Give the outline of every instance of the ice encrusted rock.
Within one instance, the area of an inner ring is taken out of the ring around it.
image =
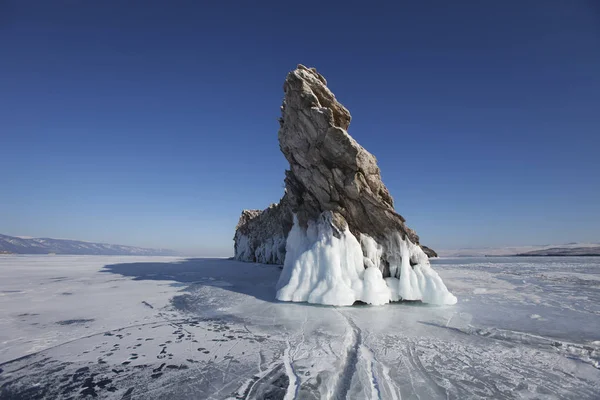
[[[285,256],[286,238],[292,224],[292,218],[291,211],[285,209],[280,205],[273,204],[263,211],[259,210],[244,210],[236,228],[234,240],[235,259],[242,261],[263,263],[270,264],[283,264]],[[289,222],[285,220],[289,218]]]
[[[384,247],[379,245],[369,236],[362,234],[359,242],[346,225],[342,226],[334,220],[335,214],[330,211],[324,211],[316,221],[308,221],[306,229],[300,226],[298,219],[294,216],[294,224],[287,238],[285,264],[277,286],[277,300],[336,305],[351,305],[358,301],[376,305],[386,304],[391,301],[408,300],[418,300],[433,304],[456,304],[456,298],[449,292],[439,276],[430,266],[427,255],[418,246],[411,243],[408,237],[402,238],[398,232],[391,233]],[[386,250],[388,254],[390,276],[384,279],[381,267],[381,257]]]
[[[285,193],[279,204],[272,205],[264,211],[244,210],[235,233],[235,258],[239,260],[270,263],[283,263],[284,267],[279,281],[277,299],[289,301],[306,301],[315,303],[337,305],[352,305],[356,300],[374,305],[400,300],[417,300],[437,304],[454,304],[456,300],[429,264],[428,255],[435,256],[434,251],[419,244],[419,236],[406,226],[404,218],[395,212],[392,197],[382,181],[376,158],[356,142],[347,132],[351,118],[350,114],[327,87],[327,81],[314,69],[301,66],[289,73],[284,84],[285,97],[281,108],[280,129],[278,135],[280,148],[290,165],[285,178]]]

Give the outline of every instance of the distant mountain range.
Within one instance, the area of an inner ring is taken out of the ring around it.
[[[149,256],[168,256],[177,255],[173,251],[165,249],[154,249],[99,243],[95,243],[73,240],[45,238],[23,238],[4,235],[0,234],[0,254],[52,254],[75,255],[126,255]]]
[[[518,256],[585,256],[600,256],[600,245],[596,246],[582,247],[555,247],[547,249],[536,250],[523,253],[515,254]]]
[[[495,248],[466,248],[450,250],[439,250],[438,253],[443,257],[470,257],[493,256],[600,256],[600,243],[566,243],[568,244],[554,245],[522,246],[515,247]]]

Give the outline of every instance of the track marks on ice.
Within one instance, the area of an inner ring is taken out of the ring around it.
[[[427,388],[434,392],[438,396],[441,398],[448,398],[448,394],[446,390],[436,382],[436,380],[432,377],[430,373],[423,365],[417,353],[414,343],[409,343],[407,346],[407,351],[408,355],[407,360],[410,364],[409,369],[411,369],[420,375],[427,383]]]
[[[563,359],[559,355],[533,348],[500,341],[481,342],[476,346],[471,342],[466,342],[460,339],[450,341],[431,338],[394,338],[395,346],[395,353],[400,353],[402,364],[397,372],[400,379],[404,374],[408,387],[413,386],[409,395],[422,398],[474,399],[497,398],[557,398],[598,399],[597,394],[600,387],[595,370],[589,366]]]
[[[369,384],[368,386],[370,390],[370,398],[375,399],[380,399],[382,398],[377,377],[375,373],[375,358],[373,353],[366,345],[360,344],[359,351],[360,359],[364,361],[367,377]]]
[[[509,342],[517,344],[523,344],[552,351],[574,360],[589,364],[600,370],[600,346],[594,343],[590,343],[586,345],[561,341],[541,336],[515,331],[498,329],[494,328],[492,329],[479,329],[474,331],[475,334],[492,339]]]
[[[338,313],[344,318],[348,325],[348,329],[346,335],[347,351],[345,359],[343,363],[342,372],[337,382],[332,398],[341,400],[346,399],[349,390],[351,386],[352,380],[357,368],[358,358],[358,351],[362,341],[361,331],[351,319],[343,313],[338,310]]]
[[[290,344],[288,340],[287,346],[284,352],[284,364],[286,373],[289,381],[287,390],[285,395],[284,400],[291,400],[296,399],[299,388],[300,380],[295,371],[292,364],[292,360],[290,357]]]
[[[365,343],[365,336],[362,331],[355,323],[350,316],[338,310],[338,312],[345,320],[348,325],[346,337],[347,351],[343,366],[342,373],[337,383],[332,399],[362,398],[371,399],[386,399],[397,400],[401,398],[400,393],[389,377],[389,371],[388,367],[379,361],[372,350]]]
[[[286,372],[286,366],[280,362],[274,362],[265,369],[244,384],[238,389],[236,399],[241,399],[245,400],[270,398],[277,399],[287,399],[290,392],[289,376]]]

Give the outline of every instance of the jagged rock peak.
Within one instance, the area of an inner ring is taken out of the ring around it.
[[[419,238],[414,231],[406,226],[404,218],[395,212],[393,199],[382,181],[376,158],[355,141],[348,133],[351,117],[349,112],[335,97],[328,87],[325,78],[314,69],[300,65],[286,76],[278,137],[280,148],[290,165],[285,174],[285,193],[280,202],[263,211],[247,210],[243,212],[235,234],[235,257],[239,260],[260,262],[285,263],[278,286],[277,299],[291,301],[307,301],[325,304],[348,305],[358,300],[373,304],[381,304],[396,300],[418,300],[442,304],[452,304],[457,301],[430,266],[426,255],[435,255],[434,251],[419,244]]]
[[[315,220],[322,211],[338,212],[346,219],[353,233],[361,232],[379,238],[389,229],[400,230],[415,243],[419,243],[419,239],[415,232],[404,226],[404,218],[394,211],[392,197],[382,181],[376,158],[356,142],[347,132],[351,119],[350,113],[335,97],[326,85],[326,80],[314,69],[299,65],[297,69],[289,73],[284,84],[285,97],[283,102],[281,124],[278,136],[281,150],[290,164],[290,170],[286,174],[286,189],[291,198],[292,210],[298,214],[299,222],[304,226],[308,220]]]
[[[329,115],[331,119],[330,124],[341,128],[347,130],[351,120],[351,116],[348,110],[336,100],[335,96],[328,88],[326,79],[313,68],[308,68],[299,64],[296,70],[289,73],[284,84],[284,90],[286,98],[294,98],[296,93],[302,97],[291,106],[299,107],[295,110],[308,109],[314,107],[325,110],[329,110]],[[282,106],[282,112],[286,105],[286,100]]]

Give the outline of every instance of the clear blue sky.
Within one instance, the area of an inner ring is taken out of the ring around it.
[[[231,255],[234,228],[242,208],[263,208],[281,197],[286,162],[277,145],[278,120],[284,76],[299,63],[316,67],[328,80],[330,88],[352,113],[351,135],[378,157],[384,180],[396,201],[396,208],[431,248],[447,248],[600,241],[600,3],[594,0],[468,1],[345,2],[111,1],[8,1],[0,2],[0,233],[77,239],[176,249],[198,255]]]

